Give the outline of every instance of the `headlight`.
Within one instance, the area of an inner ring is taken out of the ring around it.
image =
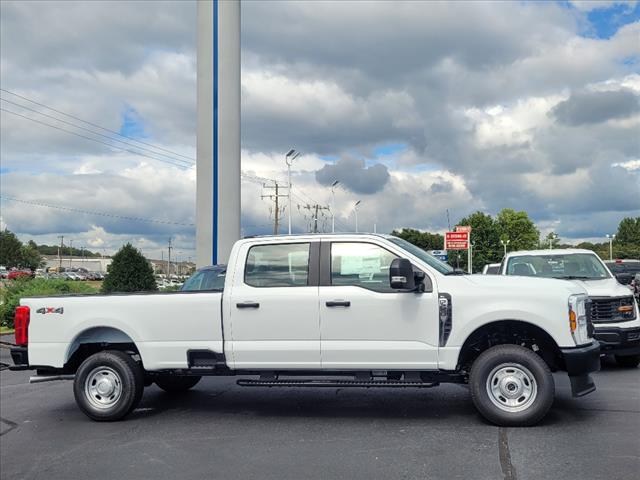
[[[568,308],[568,312],[570,329],[576,345],[583,345],[591,342],[591,337],[588,330],[588,322],[587,317],[586,304],[588,297],[583,294],[578,294],[569,296]]]

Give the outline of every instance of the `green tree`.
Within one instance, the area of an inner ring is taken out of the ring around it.
[[[390,234],[403,239],[425,250],[442,250],[444,247],[444,237],[439,234],[434,234],[427,232],[422,232],[418,230],[409,228],[404,228],[400,230],[395,230]]]
[[[640,217],[633,218],[631,217],[626,217],[620,222],[616,236],[615,241],[621,244],[632,244],[640,246]]]
[[[470,226],[472,230],[470,238],[473,245],[473,272],[480,272],[487,263],[497,263],[501,261],[503,251],[500,242],[500,238],[496,222],[490,215],[478,211],[458,221],[458,225]],[[467,251],[460,251],[453,254],[460,253],[460,267],[466,269],[467,267]]]
[[[22,256],[22,244],[15,234],[6,229],[4,231],[0,231],[0,265],[4,266],[8,268],[20,267]]]
[[[537,248],[539,242],[540,234],[535,225],[526,212],[522,211],[516,212],[515,210],[506,208],[500,211],[496,218],[500,240],[509,241],[509,250],[515,251],[520,250],[528,250]]]
[[[30,269],[35,270],[42,267],[45,263],[43,258],[39,251],[38,252],[37,246],[33,240],[30,240],[26,245],[21,246],[21,267]]]
[[[141,252],[128,243],[121,248],[113,257],[112,263],[108,266],[108,273],[102,285],[102,293],[121,292],[157,291],[157,287],[151,265]]]

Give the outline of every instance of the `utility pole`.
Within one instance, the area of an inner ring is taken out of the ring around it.
[[[58,236],[59,239],[60,237],[60,245],[58,248],[58,254],[59,272],[61,271],[62,265],[62,260],[61,255],[62,253],[64,236]]]
[[[358,206],[360,205],[361,201],[359,200],[355,203],[354,207],[355,217],[355,232],[358,233]]]
[[[170,274],[171,257],[171,253],[172,247],[171,239],[170,237],[168,244],[168,251],[167,270],[167,278],[169,278]]]
[[[69,240],[69,268],[73,267],[72,266],[72,262],[73,248],[72,246],[73,240]]]
[[[278,182],[274,180],[274,186],[263,185],[263,189],[274,189],[274,194],[261,195],[261,199],[267,198],[274,201],[275,205],[274,210],[274,227],[273,234],[278,236],[279,232],[280,222],[280,218],[281,210],[279,200],[280,197],[290,197],[290,187],[287,195],[280,193],[281,186]],[[289,213],[289,219],[291,216],[289,211]]]
[[[312,205],[309,204],[301,206],[297,206],[310,212],[311,220],[310,225],[312,225],[310,229],[311,233],[318,233],[319,229],[318,228],[318,222],[320,215],[325,216],[323,211],[330,211],[330,207],[326,206],[322,206],[318,204]]]

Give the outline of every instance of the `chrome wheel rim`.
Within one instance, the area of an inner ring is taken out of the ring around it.
[[[520,412],[525,410],[531,406],[535,401],[538,393],[537,384],[534,376],[527,368],[522,365],[513,363],[499,365],[492,370],[487,379],[486,387],[488,395],[493,404],[502,410],[511,413]]]
[[[96,368],[90,372],[85,381],[85,395],[92,407],[103,410],[113,407],[120,399],[122,392],[122,381],[118,373],[110,367],[102,367]]]

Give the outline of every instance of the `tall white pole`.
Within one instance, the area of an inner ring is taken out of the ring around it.
[[[232,246],[240,237],[241,190],[240,179],[240,23],[240,2],[215,0],[197,2],[197,132],[196,195],[196,265],[202,266],[227,262]]]

